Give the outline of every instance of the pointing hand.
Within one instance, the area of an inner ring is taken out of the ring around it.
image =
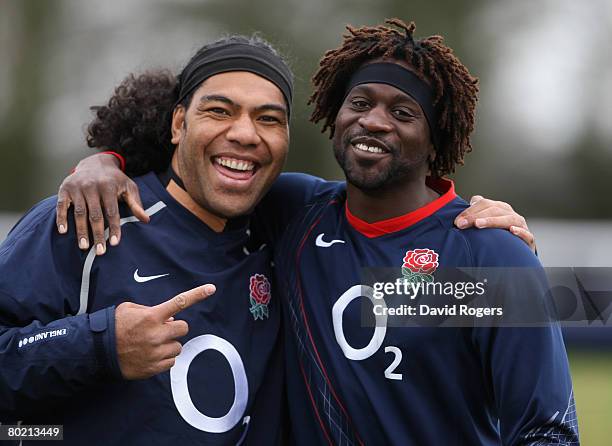
[[[125,379],[143,379],[153,376],[169,369],[174,365],[176,356],[180,354],[182,346],[176,339],[185,336],[188,332],[188,324],[182,320],[174,320],[174,316],[179,312],[207,298],[217,290],[213,284],[206,284],[181,293],[158,305],[150,307],[129,302],[124,302],[117,307],[115,312],[117,353],[120,369]]]

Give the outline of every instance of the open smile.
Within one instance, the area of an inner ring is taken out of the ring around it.
[[[386,155],[390,154],[390,151],[386,144],[377,139],[369,137],[356,137],[351,140],[351,146],[354,152],[361,157],[368,159],[376,159]]]
[[[258,171],[260,164],[254,160],[243,157],[226,154],[211,157],[211,161],[213,166],[217,172],[220,181],[227,186],[235,188],[236,187],[243,188],[248,187]]]

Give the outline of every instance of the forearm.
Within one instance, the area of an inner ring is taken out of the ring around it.
[[[39,412],[52,407],[59,401],[69,397],[105,379],[119,379],[121,375],[117,360],[115,343],[114,308],[107,308],[94,313],[62,318],[45,325],[35,321],[24,327],[0,327],[0,419],[19,419],[34,412]]]
[[[493,379],[493,390],[498,408],[501,432],[502,444],[510,446],[561,444],[578,444],[578,428],[569,367],[559,327],[552,323],[549,327],[527,328],[502,328],[498,330],[491,357],[491,375]]]

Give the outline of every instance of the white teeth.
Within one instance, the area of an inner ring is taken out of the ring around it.
[[[378,147],[373,146],[369,146],[365,144],[361,143],[359,143],[354,145],[356,148],[362,151],[365,151],[373,153],[384,153],[384,150]]]
[[[235,170],[246,171],[250,171],[254,169],[255,165],[250,161],[239,160],[231,158],[222,157],[218,158],[215,158],[215,162],[220,165]]]

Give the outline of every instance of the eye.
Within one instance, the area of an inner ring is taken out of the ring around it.
[[[404,108],[396,108],[391,111],[394,116],[398,119],[401,120],[409,120],[414,118],[415,117],[413,113],[409,110]]]
[[[369,103],[368,101],[362,98],[354,98],[350,100],[350,103],[353,109],[359,110],[363,110],[368,108],[370,104]]]
[[[202,106],[197,109],[198,113],[212,115],[212,117],[224,117],[222,118],[228,117],[231,115],[230,111],[223,107],[213,105],[209,106]]]
[[[263,115],[259,117],[259,120],[264,122],[267,123],[281,123],[281,121],[278,117],[271,115]]]
[[[230,114],[226,109],[219,107],[211,107],[205,110],[207,111],[215,114],[229,116]]]

